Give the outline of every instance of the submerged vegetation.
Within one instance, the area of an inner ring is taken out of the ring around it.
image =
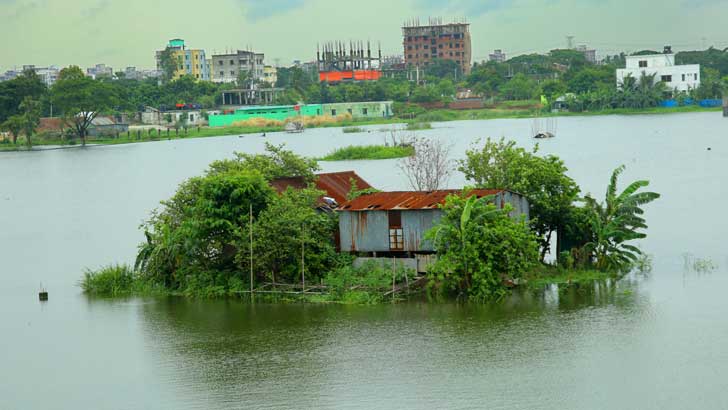
[[[376,160],[397,158],[408,157],[414,155],[414,147],[407,145],[390,146],[380,145],[367,145],[365,146],[349,146],[337,149],[320,159],[322,161],[335,161],[358,160]]]

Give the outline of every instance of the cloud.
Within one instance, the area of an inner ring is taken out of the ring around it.
[[[445,2],[438,0],[416,0],[416,5],[429,11],[448,12],[455,12],[460,15],[478,16],[484,14],[494,11],[509,8],[513,6],[514,0],[453,0]]]
[[[242,0],[245,13],[248,19],[252,21],[264,19],[280,14],[283,14],[295,9],[302,7],[304,4],[304,0]]]
[[[106,10],[111,4],[110,0],[102,0],[93,5],[89,6],[82,11],[82,15],[87,18],[93,18],[97,16]]]

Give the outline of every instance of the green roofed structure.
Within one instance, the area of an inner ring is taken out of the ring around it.
[[[260,118],[282,121],[299,116],[312,117],[324,115],[334,117],[348,114],[354,119],[377,118],[387,118],[393,115],[391,100],[384,102],[365,102],[322,104],[283,105],[275,106],[247,106],[238,108],[234,112],[218,115],[210,115],[208,121],[210,127],[221,127],[230,126],[237,122]]]

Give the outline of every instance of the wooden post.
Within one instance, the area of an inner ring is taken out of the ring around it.
[[[724,96],[722,100],[723,110],[723,115],[724,117],[728,117],[728,96]]]
[[[253,290],[253,222],[252,207],[252,203],[250,204],[249,219],[249,225],[250,247],[250,292],[252,298]]]
[[[302,292],[305,293],[305,251],[304,230],[304,225],[302,225],[302,234],[301,238],[302,252],[301,257],[302,259],[301,264],[302,286]]]
[[[394,304],[395,297],[395,293],[396,273],[396,261],[394,257],[392,259],[392,274],[393,272],[392,281],[392,301]]]

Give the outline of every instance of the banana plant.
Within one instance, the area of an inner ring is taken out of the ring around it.
[[[622,271],[629,270],[642,253],[640,249],[628,242],[645,238],[646,234],[640,231],[647,228],[642,206],[647,204],[659,198],[660,194],[653,192],[637,192],[650,184],[647,180],[640,180],[630,183],[619,195],[617,192],[618,178],[626,168],[622,165],[613,171],[606,193],[604,202],[598,202],[590,196],[583,198],[587,208],[591,211],[591,223],[595,239],[585,245],[585,249],[593,255],[596,269]]]

